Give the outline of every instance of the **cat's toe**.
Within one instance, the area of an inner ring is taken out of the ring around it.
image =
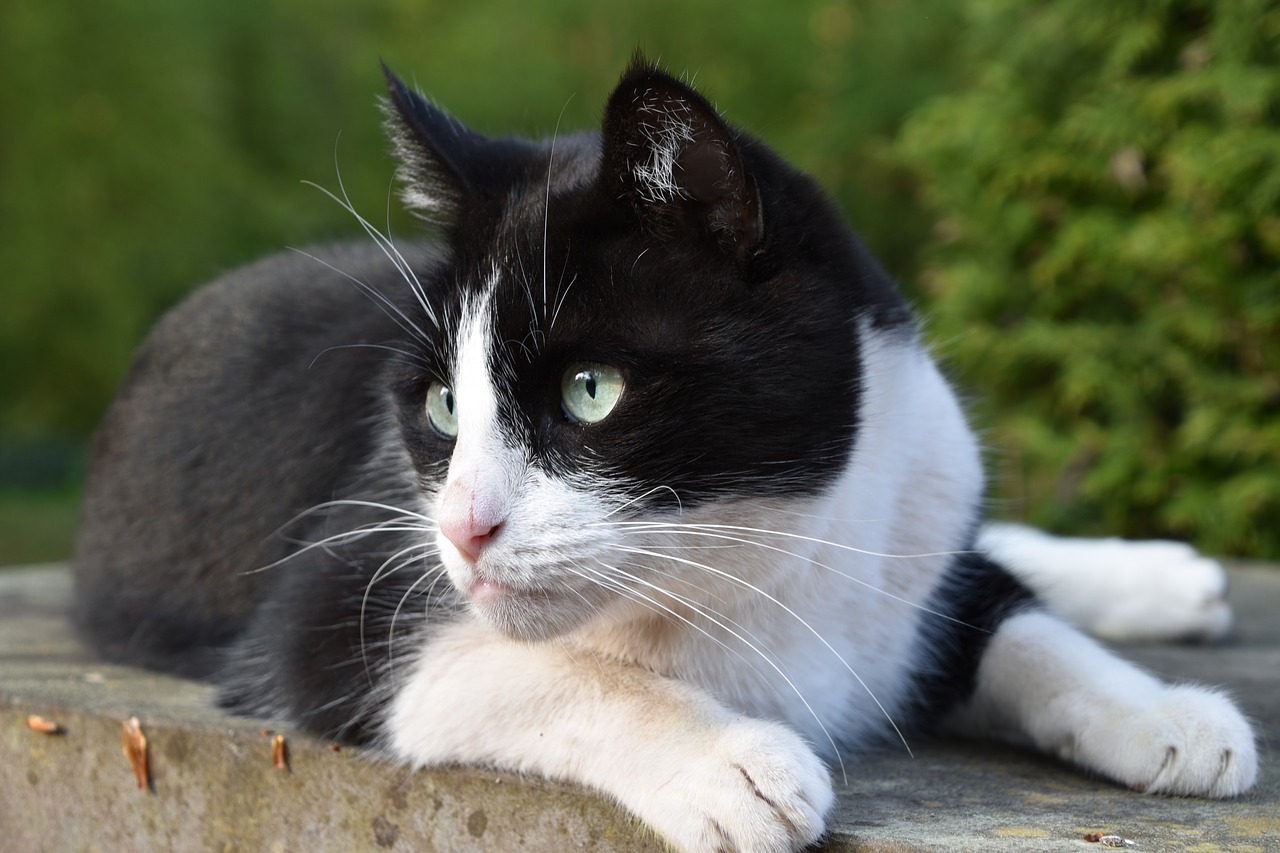
[[[824,831],[824,817],[835,801],[827,768],[798,736],[781,725],[749,721],[728,728],[714,750],[672,783],[677,800],[662,829],[680,849],[692,851],[733,851],[737,853],[780,853],[798,850],[817,840]]]
[[[1221,798],[1235,796],[1251,787],[1257,776],[1257,750],[1251,727],[1234,705],[1222,695],[1200,688],[1188,686],[1169,688],[1160,704],[1160,713],[1171,722],[1177,734],[1176,742],[1171,738],[1161,770],[1146,789],[1153,793],[1183,794]]]
[[[1181,543],[1159,541],[1131,542],[1107,540],[1117,555],[1115,572],[1128,575],[1117,590],[1100,595],[1094,601],[1095,630],[1098,635],[1114,639],[1192,639],[1213,640],[1225,636],[1233,622],[1231,607],[1226,603],[1227,577],[1220,563]]]
[[[1236,706],[1223,696],[1196,686],[1166,688],[1151,706],[1122,720],[1100,720],[1074,744],[1075,759],[1142,792],[1222,798],[1236,796],[1251,787],[1257,776],[1257,751],[1251,728]]]

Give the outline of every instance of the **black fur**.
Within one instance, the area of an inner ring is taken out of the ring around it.
[[[554,474],[613,482],[643,497],[629,512],[691,507],[722,498],[819,494],[843,471],[859,430],[861,383],[858,322],[911,334],[912,322],[903,299],[816,185],[748,135],[724,123],[701,95],[640,61],[627,72],[607,107],[602,136],[578,135],[548,141],[492,140],[469,130],[389,76],[389,128],[412,188],[408,199],[443,229],[439,246],[401,248],[419,284],[415,291],[373,243],[268,259],[208,285],[166,316],[153,332],[96,436],[76,559],[77,623],[84,637],[107,658],[218,680],[225,705],[247,713],[280,714],[325,735],[360,738],[395,687],[395,667],[423,643],[433,621],[448,619],[459,605],[434,565],[430,530],[386,530],[329,538],[398,520],[393,510],[333,501],[363,501],[413,509],[444,475],[452,445],[428,424],[422,401],[431,382],[451,383],[452,345],[467,299],[495,287],[492,358],[506,405],[499,416],[531,449],[533,463]],[[979,630],[955,630],[947,678],[924,677],[921,695],[932,704],[962,695],[983,636],[1025,592],[977,558],[959,562],[936,607]],[[567,364],[602,360],[624,371],[627,391],[609,420],[587,428],[564,415],[557,387]],[[655,145],[652,124],[682,116],[669,184],[656,187],[636,167]]]
[[[1020,612],[1042,607],[1034,593],[1006,569],[976,549],[958,554],[925,606],[928,612],[923,616],[914,659],[922,662],[922,668],[915,674],[916,692],[906,717],[911,727],[926,731],[934,730],[945,721],[948,712],[959,707],[971,697],[976,687],[978,668],[988,643],[1002,622]]]

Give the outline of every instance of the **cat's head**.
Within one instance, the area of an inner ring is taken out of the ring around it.
[[[817,186],[754,139],[727,124],[701,94],[655,67],[637,59],[607,101],[600,133],[567,135],[539,142],[485,138],[444,113],[390,75],[388,123],[405,176],[407,203],[440,227],[448,257],[442,270],[420,286],[414,333],[395,385],[399,424],[439,526],[440,555],[451,579],[484,619],[515,636],[537,639],[572,630],[614,603],[680,609],[680,596],[711,588],[731,595],[735,582],[718,576],[695,551],[665,552],[682,524],[756,520],[757,509],[820,496],[846,467],[862,421],[860,327],[909,325],[905,304]],[[725,550],[734,544],[724,537],[701,542]]]

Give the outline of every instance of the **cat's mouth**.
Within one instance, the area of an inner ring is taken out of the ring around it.
[[[591,609],[576,606],[574,602],[586,602],[588,597],[581,594],[575,595],[569,590],[550,587],[516,585],[478,574],[464,587],[473,611],[484,623],[513,638],[528,641],[544,640],[564,634],[578,625]]]
[[[489,605],[497,605],[503,602],[516,600],[533,601],[547,600],[552,595],[548,590],[533,588],[521,588],[500,581],[478,576],[467,592],[473,602],[480,606]]]

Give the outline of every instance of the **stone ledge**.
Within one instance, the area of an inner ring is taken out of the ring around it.
[[[64,568],[0,570],[0,848],[21,851],[661,850],[661,845],[617,807],[574,786],[479,770],[451,769],[412,773],[351,748],[334,751],[331,745],[285,730],[289,769],[272,766],[270,722],[231,717],[212,709],[204,685],[97,662],[70,637],[63,614],[71,589]],[[1280,743],[1280,571],[1240,564],[1230,569],[1238,635],[1226,646],[1136,646],[1124,652],[1167,677],[1218,683],[1230,689],[1260,726],[1264,766],[1257,790],[1231,802],[1141,796],[1092,779],[1052,762],[1001,746],[913,742],[915,758],[893,751],[849,759],[826,851],[1046,851],[1102,849],[1083,840],[1087,832],[1112,831],[1138,842],[1140,850],[1254,853],[1280,849],[1280,764],[1273,745]],[[137,715],[148,738],[151,789],[140,791],[120,748],[121,721]],[[26,727],[26,716],[35,713],[61,724],[64,734],[42,735]]]

